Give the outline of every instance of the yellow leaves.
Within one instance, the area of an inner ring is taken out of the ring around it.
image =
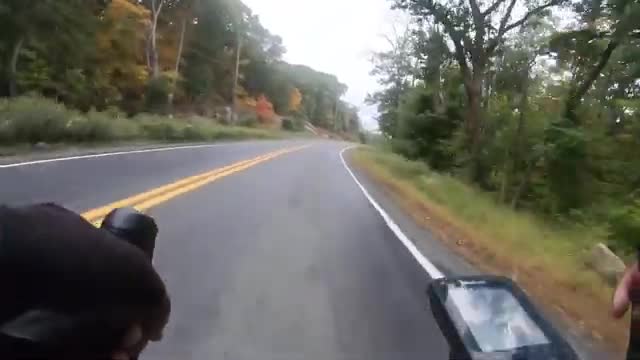
[[[112,0],[105,12],[104,25],[97,37],[98,49],[104,50],[113,46],[114,40],[123,42],[140,41],[144,41],[147,28],[150,20],[150,13],[144,6],[130,2],[129,0]]]
[[[150,13],[145,7],[135,2],[127,0],[112,0],[109,4],[101,21],[100,28],[96,35],[97,59],[97,65],[108,83],[118,89],[125,89],[129,92],[135,92],[141,96],[148,78],[148,72],[145,61],[144,53],[147,29],[149,23]]]
[[[247,108],[255,110],[255,109],[257,105],[257,101],[255,98],[251,97],[244,97],[240,99],[239,100],[239,104],[244,107]]]
[[[294,88],[291,92],[289,98],[289,103],[288,110],[291,112],[297,112],[300,110],[302,103],[303,99],[303,95],[302,94],[298,88]]]
[[[112,0],[109,5],[107,9],[107,17],[113,19],[122,19],[126,18],[138,21],[143,25],[147,25],[150,20],[150,12],[148,9],[141,5],[128,0]]]

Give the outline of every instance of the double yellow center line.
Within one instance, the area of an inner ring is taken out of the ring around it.
[[[144,212],[157,205],[163,203],[183,194],[194,190],[212,182],[241,171],[286,154],[301,150],[310,145],[305,145],[297,147],[284,149],[265,154],[255,158],[239,162],[203,173],[185,178],[174,182],[109,204],[95,209],[84,212],[82,216],[95,225],[99,226],[105,216],[115,208],[128,207],[133,207],[140,211]]]

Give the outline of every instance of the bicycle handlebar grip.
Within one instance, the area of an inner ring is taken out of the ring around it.
[[[140,212],[133,208],[120,208],[114,210],[106,216],[100,227],[108,231],[117,237],[124,240],[133,245],[143,250],[151,260],[153,258],[155,247],[156,237],[158,233],[158,228],[153,218]]]

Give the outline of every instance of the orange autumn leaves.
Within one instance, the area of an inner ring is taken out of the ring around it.
[[[266,96],[260,95],[257,100],[255,110],[259,120],[263,123],[268,124],[274,123],[276,119],[276,115],[273,104],[268,100]]]
[[[265,125],[272,125],[278,122],[280,118],[276,112],[273,103],[263,94],[262,94],[256,98],[247,97],[239,101],[243,107],[253,110],[256,114],[259,121]],[[287,111],[290,113],[298,112],[302,106],[303,96],[299,89],[295,88],[289,93],[289,102],[287,106]]]

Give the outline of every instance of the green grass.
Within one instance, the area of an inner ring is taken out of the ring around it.
[[[252,139],[275,139],[287,137],[292,134],[284,131],[250,127],[230,126],[220,124],[210,119],[195,116],[178,118],[146,114],[142,114],[130,118],[117,111],[95,112],[83,113],[66,108],[61,104],[40,97],[23,97],[7,100],[0,100],[0,149],[4,148],[6,153],[17,151],[26,144],[35,144],[41,142],[52,144],[96,144],[140,141],[159,142],[182,142]]]
[[[412,161],[391,153],[363,146],[352,153],[352,161],[376,181],[385,186],[415,219],[425,218],[424,210],[454,228],[474,245],[468,245],[476,254],[463,253],[467,258],[476,257],[474,263],[486,265],[494,272],[511,277],[518,273],[525,274],[531,278],[532,292],[546,303],[566,310],[574,320],[592,324],[605,339],[624,338],[623,327],[610,321],[607,313],[612,289],[602,278],[585,266],[589,250],[596,242],[606,242],[606,234],[603,229],[546,221],[529,213],[513,210],[496,202],[492,197],[455,178],[432,171],[424,163]],[[460,248],[453,244],[454,251]]]
[[[524,259],[528,262],[542,262],[551,266],[575,270],[583,270],[587,252],[596,242],[606,242],[606,233],[600,229],[556,224],[550,223],[525,212],[517,212],[506,206],[499,204],[489,195],[477,190],[457,179],[431,171],[424,163],[407,160],[397,155],[365,148],[358,150],[354,156],[361,161],[371,162],[381,170],[419,191],[424,200],[437,205],[478,235],[481,241],[496,245],[495,252]]]

